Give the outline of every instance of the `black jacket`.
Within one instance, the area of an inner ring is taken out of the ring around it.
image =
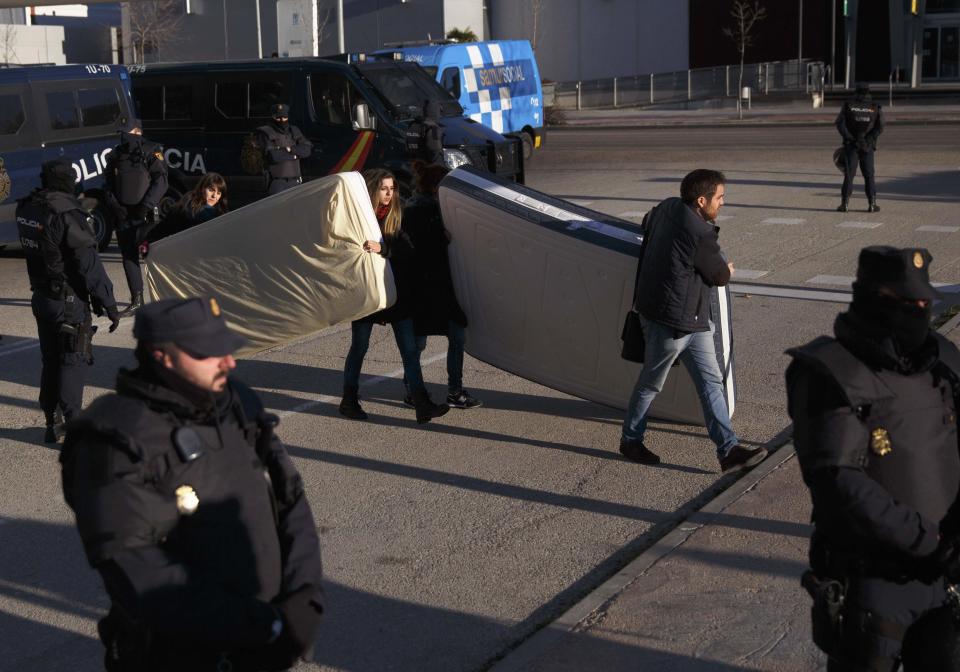
[[[273,122],[257,129],[257,137],[265,158],[265,167],[271,178],[295,178],[301,176],[300,160],[309,157],[312,152],[312,143],[306,139],[298,127],[290,124],[283,125]]]
[[[387,324],[412,317],[418,259],[412,241],[406,232],[402,228],[393,234],[383,235],[380,255],[389,261],[397,292],[397,301],[391,306],[355,321],[358,322]],[[380,221],[381,230],[384,224]]]
[[[457,300],[454,291],[448,254],[450,239],[443,223],[439,204],[435,198],[417,193],[408,203],[404,210],[403,229],[409,236],[416,251],[416,271],[413,275],[415,288],[412,293],[414,325],[417,335],[448,335],[448,321],[453,321],[463,327],[467,327],[467,318]]]
[[[875,149],[878,137],[884,131],[884,123],[881,106],[873,101],[868,97],[859,97],[845,102],[835,122],[838,131],[842,137],[844,145],[857,146],[861,149]]]
[[[158,205],[168,189],[168,170],[164,160],[161,146],[138,135],[123,132],[121,136],[121,143],[109,154],[104,174],[110,200],[115,216],[121,221],[129,219],[141,219]],[[139,196],[137,204],[129,203]]]
[[[656,321],[681,332],[709,331],[710,305],[710,287],[726,285],[730,279],[730,270],[718,242],[719,228],[703,219],[678,198],[670,198],[660,203],[645,216],[642,227],[644,237],[640,253],[640,270],[635,296],[634,309],[649,320]]]
[[[322,599],[320,549],[315,525],[298,473],[280,442],[274,436],[266,446],[252,417],[261,407],[255,393],[232,379],[226,391],[204,408],[171,388],[156,373],[142,369],[119,372],[116,393],[99,398],[69,426],[61,457],[64,497],[73,511],[89,562],[101,574],[112,603],[111,615],[122,614],[123,627],[147,634],[154,654],[195,661],[198,651],[246,650],[266,654],[276,611],[270,602],[309,585],[317,610]],[[175,436],[185,431],[198,441],[204,454],[187,462],[177,450]],[[199,501],[194,512],[186,511],[180,505],[191,491]]]

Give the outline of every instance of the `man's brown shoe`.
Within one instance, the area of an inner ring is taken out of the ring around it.
[[[649,465],[656,465],[661,462],[660,457],[651,451],[640,441],[631,441],[623,440],[620,444],[620,452],[628,459],[637,463]]]
[[[751,449],[738,444],[731,449],[726,455],[719,459],[722,474],[735,469],[744,469],[752,467],[758,464],[767,456],[768,452],[766,448],[762,447]]]

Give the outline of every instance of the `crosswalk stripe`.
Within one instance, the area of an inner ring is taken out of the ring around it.
[[[796,225],[804,223],[807,220],[800,218],[768,218],[761,221],[765,224],[788,225]]]
[[[735,268],[734,276],[737,280],[744,279],[756,279],[767,275],[770,271],[763,270]]]
[[[882,226],[882,223],[878,222],[869,222],[851,221],[846,222],[842,222],[837,226],[845,228],[854,228],[873,229]]]
[[[628,211],[621,213],[617,216],[621,218],[642,218],[646,213],[646,211]]]
[[[807,280],[806,283],[817,284],[845,286],[850,286],[855,281],[855,277],[848,276],[826,275],[818,275]]]
[[[952,233],[960,232],[960,226],[951,226],[929,225],[924,225],[914,229],[919,232],[929,232]]]

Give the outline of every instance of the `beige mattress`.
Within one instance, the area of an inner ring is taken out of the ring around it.
[[[201,295],[215,295],[231,327],[248,338],[252,344],[239,354],[247,354],[290,341],[338,323],[356,319],[394,304],[397,295],[389,264],[379,255],[362,251],[364,240],[382,240],[364,181],[358,172],[342,173],[311,181],[221,216],[153,244],[146,263],[146,281],[152,300]]]

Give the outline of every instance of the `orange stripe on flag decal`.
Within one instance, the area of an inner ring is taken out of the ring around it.
[[[334,174],[340,172],[355,170],[362,166],[370,150],[374,133],[371,131],[362,131],[337,164],[330,170],[328,174]]]

